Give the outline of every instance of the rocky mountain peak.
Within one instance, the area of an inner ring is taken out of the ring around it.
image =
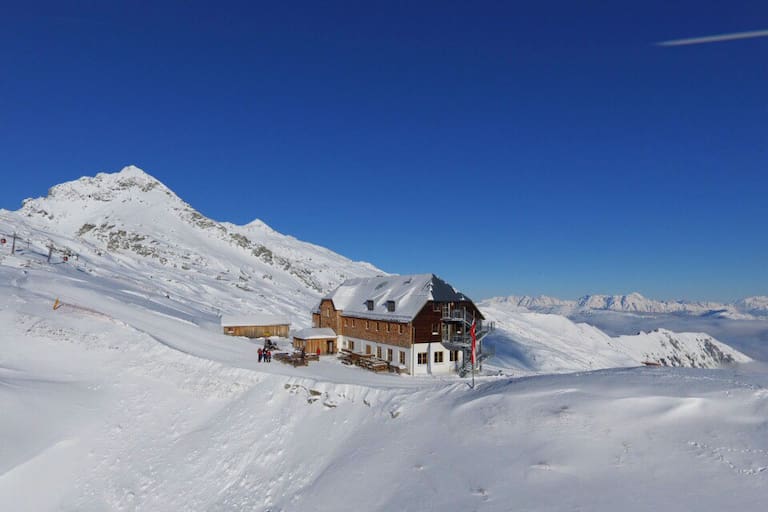
[[[28,217],[49,221],[60,221],[66,223],[66,219],[79,219],[83,217],[95,217],[106,216],[115,211],[129,211],[132,204],[143,208],[149,205],[176,208],[187,206],[183,201],[157,179],[135,166],[128,166],[115,173],[99,173],[94,177],[83,177],[51,187],[46,197],[24,199],[20,213]]]
[[[82,255],[84,260],[111,257],[131,267],[154,268],[154,273],[179,272],[188,276],[177,276],[181,282],[193,278],[217,287],[226,282],[240,292],[260,297],[283,295],[280,300],[293,304],[330,290],[348,277],[375,275],[381,271],[369,264],[351,261],[325,248],[301,241],[273,230],[259,219],[245,226],[216,221],[203,215],[182,200],[157,179],[135,166],[128,166],[115,173],[102,173],[53,186],[46,197],[26,200],[20,210],[7,213],[15,224],[14,231],[27,232],[30,238],[40,238],[42,246],[48,244],[51,237],[57,238],[63,252]]]

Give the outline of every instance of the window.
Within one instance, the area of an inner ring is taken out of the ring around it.
[[[379,331],[379,322],[377,322],[379,321],[375,322],[375,330],[378,331]]]
[[[399,351],[399,364],[404,365],[405,365],[405,355],[406,357],[405,351]]]
[[[433,323],[431,327],[432,336],[433,335],[438,335],[439,333],[439,324],[437,323]]]
[[[404,330],[404,325],[402,324],[398,324],[398,332],[401,336],[403,334]]]
[[[440,303],[436,302],[434,302],[432,303],[433,307],[433,311],[436,312],[441,312],[442,308]]]
[[[449,357],[451,362],[455,362],[458,361],[458,350],[451,350],[449,353]]]
[[[355,347],[355,342],[351,340],[350,340],[347,342],[349,350],[354,351]]]
[[[348,326],[348,322],[347,318],[344,318],[344,319],[343,323],[346,328]]]
[[[385,324],[386,332],[390,332],[390,323],[386,322],[388,323]]]
[[[417,356],[417,363],[420,365],[426,365],[428,361],[428,353],[424,352],[422,353],[418,353]]]
[[[395,301],[393,300],[390,300],[386,301],[386,307],[388,312],[394,312],[395,310]]]
[[[387,361],[392,362],[393,360],[393,349],[389,348],[387,350]]]
[[[366,307],[368,311],[372,311],[374,308],[374,301],[372,300],[366,300]]]
[[[437,363],[443,363],[444,357],[444,352],[442,351],[436,351],[434,354],[434,362]]]
[[[353,319],[355,318],[351,319],[351,326],[354,327],[355,327],[355,319]]]
[[[365,353],[368,354],[372,354],[372,346],[367,344]]]
[[[382,348],[379,346],[377,346],[376,351],[376,357],[380,359],[382,358]]]
[[[326,308],[325,311],[325,315],[326,317],[330,317],[330,308]]]
[[[365,329],[368,330],[369,328],[369,322],[370,321],[366,320],[365,325]]]

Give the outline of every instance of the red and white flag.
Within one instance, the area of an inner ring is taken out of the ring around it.
[[[476,363],[476,321],[473,321],[470,331],[471,339],[471,360],[473,367]]]

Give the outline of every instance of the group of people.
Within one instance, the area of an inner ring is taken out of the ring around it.
[[[271,360],[272,355],[271,351],[272,350],[259,348],[258,351],[258,361],[259,363],[264,362],[268,363],[272,361]]]

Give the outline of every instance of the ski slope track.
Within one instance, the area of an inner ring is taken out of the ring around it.
[[[240,227],[204,218],[148,174],[131,166],[116,174],[103,174],[54,187],[47,198],[27,200],[19,211],[0,210],[0,232],[19,236],[15,255],[6,243],[0,253],[0,511],[216,511],[635,510],[763,510],[768,482],[768,374],[765,367],[705,334],[663,331],[616,337],[559,316],[524,312],[503,305],[481,303],[482,311],[499,326],[490,343],[497,352],[471,390],[466,379],[379,375],[326,358],[303,368],[257,362],[255,342],[220,334],[219,315],[259,312],[291,316],[293,328],[307,327],[318,299],[346,278],[382,274],[381,270],[275,232],[259,221]],[[638,367],[641,360],[655,358],[669,367]]]

